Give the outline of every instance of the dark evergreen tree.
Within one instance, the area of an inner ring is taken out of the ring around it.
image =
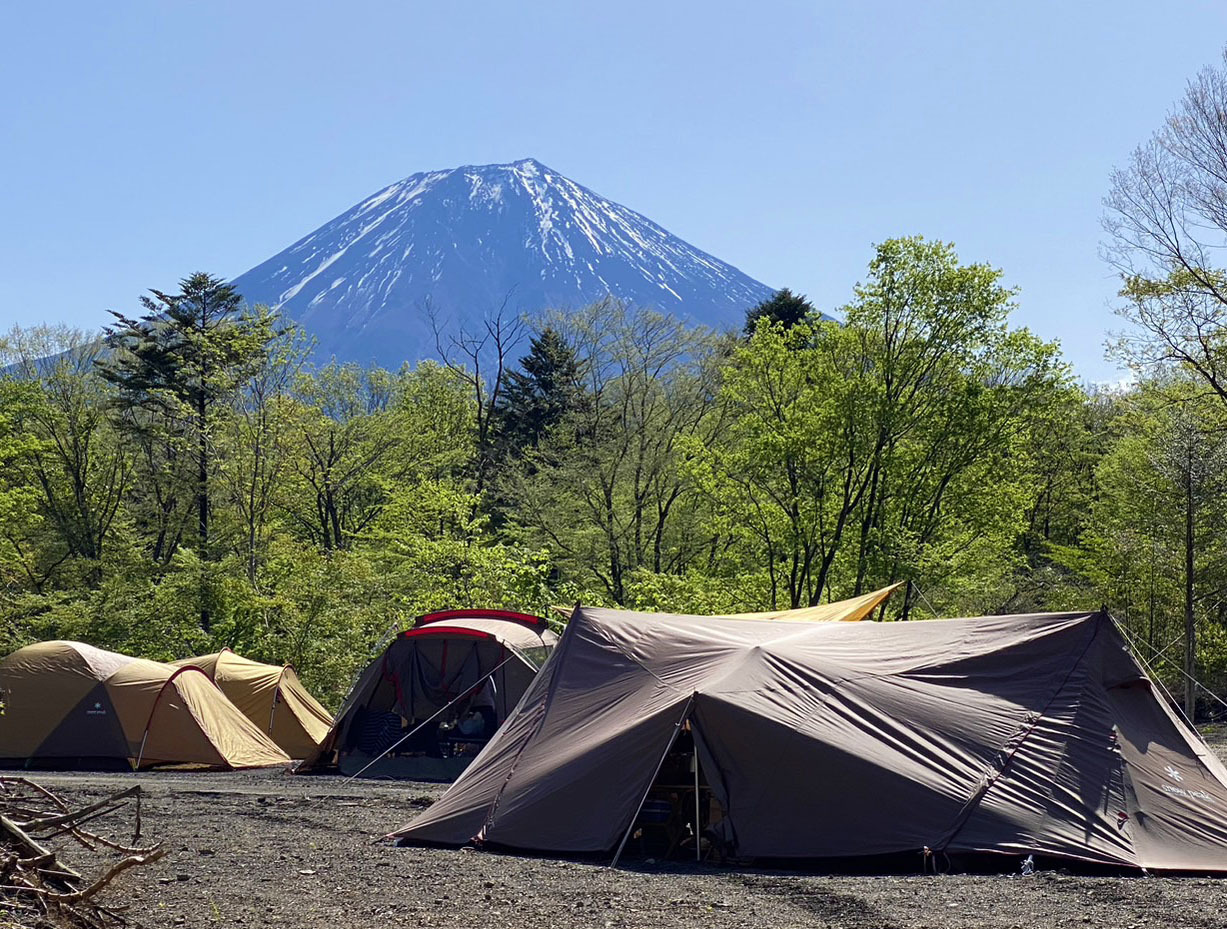
[[[542,439],[582,401],[581,366],[574,350],[557,330],[548,327],[531,340],[529,353],[520,361],[518,370],[509,372],[499,411],[500,444],[504,451],[517,455],[528,449],[538,447]]]
[[[97,363],[102,376],[116,387],[125,427],[137,433],[155,430],[171,435],[193,450],[194,466],[190,481],[195,502],[199,558],[209,562],[210,476],[214,469],[210,438],[211,414],[260,365],[276,332],[270,314],[245,312],[242,297],[224,280],[199,271],[181,281],[179,294],[168,294],[155,290],[140,299],[146,315],[134,318],[112,311],[116,321],[104,332],[110,355]],[[200,609],[201,628],[208,632],[210,623],[208,598],[202,590]]]
[[[795,325],[818,315],[817,310],[804,295],[794,294],[787,287],[778,291],[769,298],[747,311],[744,330],[747,335],[753,334],[759,320],[765,318],[773,322],[782,324],[785,329],[790,329]]]

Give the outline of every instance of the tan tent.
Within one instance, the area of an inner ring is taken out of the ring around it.
[[[227,697],[253,723],[264,732],[292,758],[301,759],[313,754],[327,734],[332,722],[332,716],[303,686],[292,666],[280,666],[261,663],[238,655],[228,648],[220,652],[173,662],[177,666],[191,665],[199,668],[209,675]]]
[[[342,773],[450,781],[471,762],[477,750],[514,708],[558,639],[541,617],[501,610],[444,610],[419,617],[411,629],[401,632],[376,659],[368,665],[347,697],[319,751],[305,760],[297,770],[302,771],[337,766]],[[488,704],[480,730],[465,734],[466,715],[473,711],[483,690]]]
[[[290,758],[234,707],[201,669],[180,667],[120,655],[77,642],[53,641],[23,647],[0,662],[0,683],[5,709],[0,719],[0,760],[30,766],[123,767],[140,768],[166,764],[185,764],[229,768],[261,767],[287,763]]]
[[[771,859],[812,859],[907,855],[917,869],[927,853],[1038,855],[1135,868],[1227,872],[1227,770],[1170,708],[1130,654],[1112,618],[1101,612],[988,617],[907,623],[771,623],[578,608],[551,658],[497,735],[439,801],[395,834],[406,841],[459,845],[471,842],[532,851],[611,853],[634,829],[650,830],[649,813],[687,823],[735,856]]]

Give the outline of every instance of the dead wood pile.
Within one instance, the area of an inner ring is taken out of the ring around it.
[[[118,875],[133,867],[153,862],[166,854],[159,844],[141,846],[141,787],[134,786],[87,805],[74,807],[46,788],[22,777],[0,777],[0,926],[27,926],[37,929],[69,927],[91,929],[129,925],[122,904],[113,903],[114,892],[104,894]],[[97,862],[86,873],[75,869],[49,843],[73,844],[92,853]],[[131,832],[131,840],[123,843],[101,834],[102,820],[113,816],[124,810],[125,835]]]

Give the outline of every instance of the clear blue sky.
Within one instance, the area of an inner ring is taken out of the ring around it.
[[[1227,3],[1219,2],[836,2],[628,0],[616,3],[202,2],[8,4],[0,40],[0,324],[62,321],[95,328],[110,308],[132,310],[142,289],[169,286],[194,269],[234,277],[390,181],[420,170],[533,156],[774,286],[791,286],[829,310],[846,301],[878,240],[912,232],[954,241],[963,259],[990,261],[1022,290],[1016,321],[1061,342],[1080,374],[1092,380],[1114,376],[1101,351],[1116,281],[1098,257],[1100,204],[1112,168],[1157,128],[1196,70],[1218,60],[1227,38]]]

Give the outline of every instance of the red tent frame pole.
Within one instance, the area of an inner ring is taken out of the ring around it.
[[[694,698],[693,693],[685,705],[682,715],[675,724],[672,734],[636,807],[629,824],[610,865],[611,869],[616,867],[626,844],[632,833],[640,812],[654,784],[665,761],[677,738],[682,726],[688,717]]]

